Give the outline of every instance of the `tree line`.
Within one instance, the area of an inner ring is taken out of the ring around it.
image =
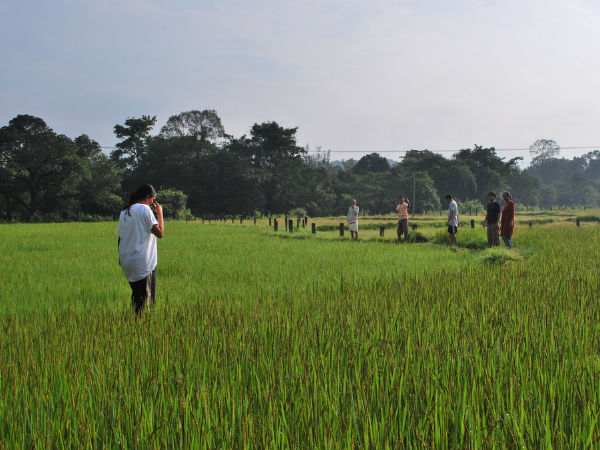
[[[157,117],[146,116],[130,118],[114,126],[114,134],[120,141],[108,156],[99,144],[85,134],[72,139],[49,128],[42,118],[20,114],[0,129],[0,216],[6,221],[94,220],[116,216],[133,190],[140,184],[150,183],[157,187],[167,217],[224,217],[233,215],[274,214],[287,213],[314,216],[344,215],[352,198],[358,198],[362,211],[374,214],[389,214],[401,194],[414,199],[415,212],[423,212],[441,209],[445,194],[450,193],[463,204],[479,206],[485,201],[489,191],[510,191],[518,204],[542,207],[579,205],[591,208],[600,206],[600,150],[573,159],[557,158],[558,144],[548,140],[536,141],[532,148],[536,155],[529,167],[522,169],[517,162],[522,158],[503,159],[497,154],[495,149],[478,146],[461,150],[448,159],[431,151],[408,151],[400,161],[394,164],[377,153],[368,154],[357,160],[331,161],[329,152],[299,147],[296,141],[297,128],[285,128],[274,122],[255,123],[247,135],[236,137],[227,134],[215,110],[192,110],[171,116],[157,135],[151,135]]]

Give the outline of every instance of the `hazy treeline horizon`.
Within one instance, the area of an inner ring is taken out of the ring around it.
[[[73,139],[52,130],[43,119],[28,115],[18,115],[0,129],[0,219],[6,221],[36,221],[91,220],[115,217],[128,199],[130,192],[142,183],[152,183],[158,190],[170,217],[197,217],[287,213],[317,216],[344,215],[352,198],[357,198],[363,213],[382,214],[391,212],[400,194],[414,199],[414,208],[417,213],[441,209],[445,206],[444,197],[449,192],[465,205],[476,207],[485,204],[488,191],[510,191],[517,204],[545,208],[556,206],[578,206],[593,208],[600,206],[600,149],[572,159],[558,158],[560,146],[547,138],[531,145],[536,154],[528,168],[519,167],[520,158],[502,159],[493,147],[476,146],[460,150],[448,158],[430,151],[408,151],[399,163],[393,164],[376,152],[363,155],[361,159],[331,162],[329,152],[299,147],[296,141],[297,128],[284,128],[276,122],[254,123],[248,135],[233,137],[226,132],[215,110],[191,110],[172,116],[156,135],[152,133],[157,118],[147,115],[129,118],[113,128],[119,142],[107,156],[98,143],[84,134]]]

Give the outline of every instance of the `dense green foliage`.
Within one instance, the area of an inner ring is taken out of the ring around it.
[[[128,307],[130,291],[116,260],[116,223],[82,224],[0,225],[0,314],[2,326],[0,377],[0,449],[31,448],[472,448],[505,449],[597,448],[600,438],[600,378],[599,229],[594,222],[516,228],[514,251],[451,249],[443,244],[395,244],[393,234],[379,239],[376,230],[361,232],[362,243],[339,239],[335,231],[311,235],[307,228],[277,235],[261,221],[257,226],[191,222],[167,222],[165,238],[159,242],[158,290],[157,307],[136,321]],[[459,231],[459,242],[485,242],[482,229]],[[441,228],[428,227],[441,219],[435,215],[418,221],[425,234],[438,237]]]
[[[352,198],[357,198],[362,211],[374,214],[386,214],[393,211],[400,195],[411,197],[413,211],[419,213],[445,208],[444,196],[449,192],[463,205],[481,207],[490,191],[511,191],[517,204],[546,207],[576,205],[591,208],[600,207],[600,149],[569,161],[555,158],[558,145],[552,141],[540,139],[538,152],[530,167],[524,170],[518,166],[519,157],[504,161],[493,148],[462,149],[450,158],[428,151],[409,150],[400,162],[393,163],[376,153],[366,154],[359,161],[331,162],[327,152],[310,152],[296,144],[296,128],[285,128],[274,122],[254,124],[248,136],[234,137],[228,136],[215,110],[193,110],[171,116],[157,136],[150,135],[157,117],[129,118],[114,127],[115,136],[120,140],[108,158],[97,143],[84,135],[73,140],[50,129],[43,120],[32,116],[19,115],[0,131],[0,216],[9,221],[92,220],[99,217],[115,217],[124,201],[140,184],[151,183],[161,191],[180,191],[188,201],[180,210],[197,217],[251,216],[257,211],[269,214],[285,213],[300,208],[312,217],[345,214]]]
[[[8,126],[0,128],[0,204],[6,218],[10,219],[14,217],[32,220],[44,215],[47,221],[68,218],[81,219],[83,215],[113,215],[122,203],[122,198],[117,194],[120,190],[120,178],[115,167],[111,163],[98,144],[84,135],[72,140],[66,136],[57,134],[47,126],[43,120],[35,117],[20,115],[10,121]]]
[[[531,175],[539,178],[542,184],[539,194],[539,204],[542,206],[578,204],[588,207],[596,207],[600,200],[600,150],[596,150],[585,155],[568,160],[564,158],[547,158],[533,161],[527,172]]]

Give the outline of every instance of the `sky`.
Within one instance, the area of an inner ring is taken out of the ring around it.
[[[396,160],[409,149],[452,150],[480,145],[506,149],[526,149],[538,138],[554,139],[561,147],[592,146],[588,149],[563,149],[560,155],[569,158],[600,147],[600,2],[591,0],[255,0],[0,0],[0,127],[20,113],[42,117],[51,128],[72,138],[84,133],[108,148],[117,142],[112,128],[130,117],[155,114],[158,122],[152,134],[157,134],[170,116],[193,109],[215,109],[228,133],[237,137],[248,133],[253,124],[273,120],[286,127],[298,127],[297,144],[332,151],[331,159],[356,158],[373,151]],[[530,158],[527,150],[498,153],[504,157],[524,156],[524,165]]]

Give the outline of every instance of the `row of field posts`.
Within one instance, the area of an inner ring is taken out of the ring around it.
[[[226,223],[229,219],[233,224],[238,218],[240,224],[244,224],[244,220],[252,220],[254,225],[257,225],[257,216],[249,217],[241,215],[236,217],[206,218],[202,218],[202,223],[214,221]],[[268,216],[268,226],[272,227],[274,232],[278,232],[281,226],[279,217]],[[306,228],[308,225],[309,219],[308,215],[303,217],[297,216],[296,221],[295,229]],[[284,216],[283,223],[286,232],[294,233],[294,219]],[[339,234],[342,238],[348,225],[344,222],[339,222]],[[315,222],[311,222],[311,230],[312,234],[316,234],[317,230],[317,226]],[[471,213],[475,212],[475,216],[479,215],[480,210],[476,207],[474,211],[469,208],[469,216],[474,215]],[[379,235],[384,238],[385,226],[379,226]],[[475,219],[470,219],[470,228],[474,229],[476,223]],[[411,223],[410,225],[413,231],[418,228],[418,223]],[[580,227],[580,218],[575,217],[576,227]],[[533,227],[533,221],[525,222],[529,227]],[[440,217],[445,212],[440,209]],[[389,220],[391,219],[382,217],[381,220]],[[329,225],[327,231],[332,231]],[[531,211],[536,211],[532,206]],[[527,206],[527,212],[531,209]],[[398,220],[394,218],[392,220]]]

